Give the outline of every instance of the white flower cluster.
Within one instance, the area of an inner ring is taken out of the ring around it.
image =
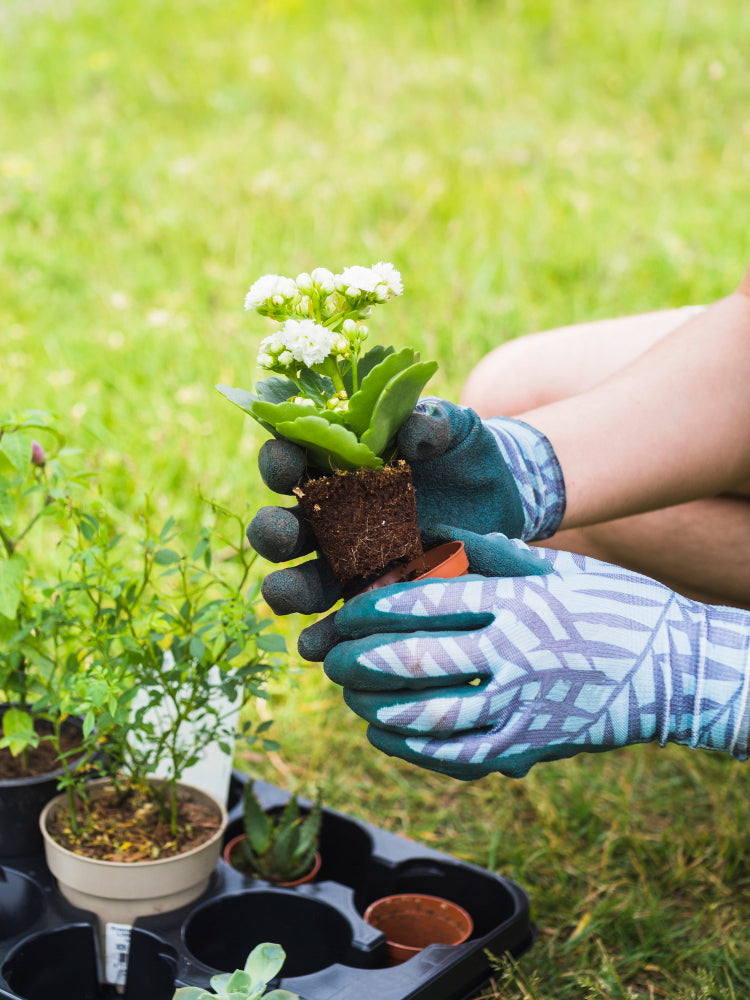
[[[400,273],[392,264],[385,262],[380,262],[369,268],[357,265],[345,268],[341,275],[336,276],[336,286],[347,298],[354,299],[364,295],[374,295],[377,302],[384,302],[394,296],[400,296],[403,292],[403,285]]]
[[[345,336],[317,323],[311,319],[296,320],[288,319],[281,328],[261,342],[258,364],[267,368],[286,367],[303,365],[309,367],[322,363],[327,357],[346,358],[351,352],[349,341]]]
[[[327,318],[340,311],[345,311],[351,302],[357,301],[360,307],[385,301],[404,292],[400,273],[391,263],[379,262],[370,268],[358,265],[344,268],[341,274],[335,274],[326,268],[316,268],[311,274],[303,273],[294,279],[274,274],[265,275],[256,280],[245,297],[245,309],[257,311],[264,315],[278,317],[291,314],[301,316],[314,315],[316,302],[320,304],[322,313]]]

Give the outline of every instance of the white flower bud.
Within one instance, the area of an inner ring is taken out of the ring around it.
[[[283,366],[288,366],[294,361],[294,357],[292,353],[288,351],[282,351],[278,356],[278,363]]]
[[[274,358],[269,354],[264,352],[260,352],[257,356],[257,364],[262,367],[269,368],[274,366],[276,362]]]
[[[344,333],[349,336],[353,335],[357,330],[357,325],[353,319],[349,318],[350,319],[345,320],[342,327]]]
[[[334,291],[336,286],[333,272],[326,268],[315,268],[311,274],[311,279],[321,292],[326,294],[330,294]]]
[[[312,276],[305,271],[297,276],[296,281],[297,288],[303,293],[309,294],[313,289],[314,286]]]

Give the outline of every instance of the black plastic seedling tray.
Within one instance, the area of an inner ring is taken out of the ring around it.
[[[287,890],[242,875],[220,860],[207,893],[184,909],[137,920],[131,935],[124,992],[104,984],[94,916],[70,905],[61,896],[41,856],[14,858],[0,864],[0,997],[9,1000],[103,1000],[171,1000],[176,986],[208,986],[211,975],[241,967],[251,948],[265,940],[282,944],[288,955],[278,984],[306,1000],[362,1000],[364,995],[382,1000],[467,1000],[491,975],[490,955],[521,954],[533,941],[528,896],[515,882],[324,807],[320,849],[323,861],[317,881]],[[467,909],[475,923],[472,938],[458,946],[432,945],[400,966],[386,967],[384,936],[364,922],[362,915],[374,898],[400,892],[417,892],[446,897]],[[227,840],[241,831],[241,793],[244,776],[233,775]],[[284,803],[287,793],[270,785],[255,783],[262,803],[267,809]]]

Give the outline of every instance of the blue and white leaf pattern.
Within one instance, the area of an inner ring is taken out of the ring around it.
[[[550,537],[557,531],[565,511],[566,497],[563,474],[557,457],[548,439],[541,432],[522,421],[512,418],[496,417],[482,421],[495,438],[502,455],[514,477],[524,512],[524,527],[522,536],[524,540],[542,540]]]
[[[389,752],[397,752],[401,739],[405,757],[460,777],[474,777],[492,770],[519,776],[536,762],[653,740],[728,751],[741,760],[747,758],[750,680],[750,611],[699,604],[642,575],[583,556],[537,548],[554,566],[554,572],[545,576],[500,579],[475,577],[385,589],[377,602],[379,632],[387,632],[394,617],[410,628],[407,638],[389,634],[385,643],[356,654],[356,662],[369,672],[425,679],[426,687],[360,695],[373,730],[383,729]],[[456,615],[456,631],[430,632],[430,615]],[[470,630],[471,615],[492,613],[491,624]]]

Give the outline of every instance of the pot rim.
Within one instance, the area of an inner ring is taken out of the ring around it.
[[[219,826],[212,836],[197,846],[173,856],[146,861],[109,861],[90,857],[70,850],[58,842],[47,830],[46,821],[51,811],[65,799],[65,793],[58,794],[45,805],[39,817],[39,825],[46,846],[73,861],[101,868],[103,872],[122,869],[142,871],[149,868],[157,868],[195,856],[212,848],[224,835],[228,820],[227,811],[223,804],[211,794],[197,787],[184,782],[177,782],[178,788],[187,790],[210,801],[214,805],[219,817]],[[100,778],[86,783],[94,789],[110,783],[108,778]],[[149,778],[149,782],[156,784],[165,784],[167,779]]]
[[[365,593],[398,583],[410,583],[432,578],[453,578],[466,574],[469,567],[468,558],[465,553],[465,547],[463,541],[449,541],[430,549],[421,556],[402,566],[398,566],[363,588],[358,594]],[[426,569],[410,580],[405,578],[411,573],[418,572],[424,564]]]

